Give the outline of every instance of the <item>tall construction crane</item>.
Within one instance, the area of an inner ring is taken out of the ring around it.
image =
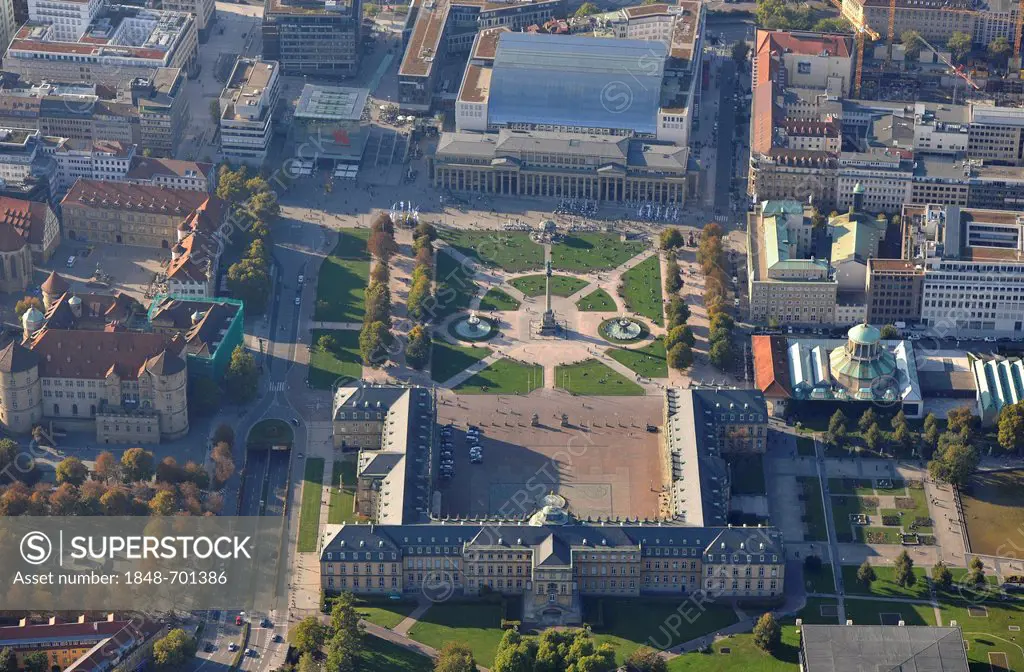
[[[896,0],[890,0],[888,22],[888,33],[887,37],[888,41],[887,58],[887,63],[891,62],[895,37],[895,24]]]
[[[1016,19],[1016,25],[1015,36],[1013,46],[1013,56],[1017,64],[1017,67],[1020,68],[1020,60],[1022,36],[1024,33],[1024,0],[1020,0],[1020,2]]]
[[[855,21],[853,17],[843,12],[842,0],[830,0],[839,10],[841,15],[849,21],[855,30],[856,54],[856,64],[854,86],[854,94],[855,98],[860,98],[863,69],[865,42],[865,34],[877,41],[881,36],[875,31],[861,18],[859,22]],[[890,46],[892,41],[892,18],[890,24]],[[891,8],[894,13],[895,0],[890,0]]]
[[[975,90],[981,90],[981,88],[967,73],[962,66],[957,66],[944,56],[922,36],[917,38],[942,61],[947,66],[959,77]]]

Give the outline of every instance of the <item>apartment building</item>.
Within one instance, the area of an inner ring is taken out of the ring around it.
[[[14,3],[12,0],[0,0],[0,39],[4,45],[9,43],[20,23],[17,21]]]
[[[25,617],[15,625],[0,627],[0,649],[9,649],[14,652],[19,667],[23,667],[25,656],[39,652],[46,654],[49,667],[74,672],[97,672],[104,670],[123,672],[134,669],[151,656],[154,643],[167,632],[166,626],[150,620],[126,619],[112,613],[100,620],[91,621],[83,614],[73,621],[64,621],[54,616],[44,623],[32,623]]]
[[[756,211],[748,215],[747,233],[748,249],[748,295],[750,299],[750,318],[753,322],[775,324],[831,324],[834,318],[839,284],[828,260],[800,255],[808,253],[806,246],[802,247],[800,231],[807,229],[813,213],[810,206],[794,201],[764,201]]]
[[[915,323],[920,320],[922,293],[925,270],[922,264],[902,259],[868,259],[866,293],[868,298],[867,319],[872,324],[892,324],[896,322]]]
[[[80,179],[74,185],[62,201],[64,232],[69,239],[140,246],[168,250],[177,242],[179,230],[213,233],[220,227],[226,215],[226,204],[219,199],[201,191],[128,183]]]
[[[94,83],[119,88],[138,78],[148,79],[154,76],[159,68],[173,68],[195,73],[198,41],[195,18],[190,13],[161,11],[135,6],[107,4],[101,0],[78,2],[74,0],[30,0],[30,21],[17,30],[3,58],[4,70],[20,76],[25,81],[67,81],[69,73],[74,73],[73,79],[87,84]]]
[[[179,68],[158,68],[152,78],[133,80],[130,86],[131,102],[137,109],[139,119],[140,143],[143,147],[161,155],[172,156],[179,145],[191,118],[188,100],[184,90],[186,79],[185,73]]]
[[[195,16],[199,37],[204,40],[210,33],[210,24],[214,21],[216,13],[215,0],[159,0],[159,8],[165,10],[191,13]]]
[[[55,190],[63,195],[79,178],[98,180],[123,181],[135,156],[136,146],[117,142],[94,142],[68,139],[60,139],[50,152],[57,166]]]
[[[264,11],[262,29],[264,58],[279,63],[283,74],[298,76],[305,75],[323,77],[351,77],[357,72],[361,53],[362,2],[358,0],[325,3],[312,0],[269,0]]]
[[[51,181],[55,174],[56,168],[47,151],[47,145],[57,140],[50,138],[45,138],[35,129],[7,128],[0,130],[0,181],[7,187],[19,188],[34,183]]]
[[[215,168],[212,164],[200,162],[139,156],[135,155],[124,177],[128,182],[211,193],[214,188]]]
[[[583,621],[581,598],[591,596],[693,595],[710,602],[738,598],[772,599],[781,595],[785,582],[784,551],[781,535],[773,528],[742,528],[631,524],[608,526],[573,522],[563,526],[447,524],[389,526],[348,524],[328,533],[320,550],[321,586],[329,594],[348,590],[358,595],[411,594],[434,582],[451,586],[458,597],[475,597],[486,591],[523,596],[525,619],[570,624]]]
[[[247,58],[238,58],[219,98],[219,116],[221,153],[230,160],[253,166],[261,166],[266,157],[273,131],[274,111],[280,91],[278,62]]]

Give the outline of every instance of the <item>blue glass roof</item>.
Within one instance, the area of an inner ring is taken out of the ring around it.
[[[504,125],[519,123],[544,124],[599,128],[630,129],[642,133],[655,134],[667,46],[659,41],[630,40],[524,33],[504,33],[499,39],[492,75],[488,108],[489,124]]]

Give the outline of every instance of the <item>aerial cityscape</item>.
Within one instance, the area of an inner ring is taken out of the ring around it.
[[[0,672],[358,672],[683,672],[1023,672],[1024,654],[1024,0],[306,0],[0,0]]]

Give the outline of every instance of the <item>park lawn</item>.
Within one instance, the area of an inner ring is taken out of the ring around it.
[[[424,656],[382,639],[369,635],[365,635],[362,640],[363,646],[358,657],[357,669],[366,670],[387,670],[391,672],[431,672],[434,668],[434,662],[431,658]]]
[[[546,291],[546,276],[542,274],[523,276],[510,280],[509,284],[518,289],[525,295],[530,297],[543,296]],[[589,283],[585,280],[570,276],[558,275],[553,275],[551,279],[551,292],[553,296],[568,297],[586,287]]]
[[[526,394],[544,386],[544,371],[543,366],[528,364],[507,358],[500,358],[489,366],[471,377],[456,387],[455,391],[465,394]]]
[[[308,379],[311,386],[316,389],[330,389],[335,381],[343,375],[358,380],[362,375],[362,359],[359,349],[359,330],[313,330]],[[331,351],[326,351],[318,346],[319,338],[325,335],[331,335],[337,343],[337,348]]]
[[[677,657],[668,662],[667,668],[668,672],[734,672],[739,669],[748,672],[796,672],[799,668],[800,634],[795,626],[782,626],[782,642],[773,653],[765,653],[755,645],[752,633],[733,634],[714,642],[707,653],[694,652]]]
[[[1024,602],[1017,600],[1002,602],[990,600],[974,606],[986,609],[983,616],[979,610],[973,616],[968,610],[970,603],[959,601],[942,602],[942,616],[944,626],[955,620],[962,630],[967,644],[967,654],[972,670],[1004,670],[1000,664],[989,667],[989,654],[1005,653],[1007,657],[1008,666],[1005,670],[1024,670],[1024,653],[1021,648],[1024,644],[1024,631],[1009,631],[1010,626],[1024,628]]]
[[[814,440],[812,438],[803,436],[796,437],[798,455],[803,456],[815,456],[816,453]]]
[[[874,496],[874,492],[870,481],[841,478],[829,478],[828,481],[830,493],[834,495],[847,495]]]
[[[827,541],[827,531],[825,514],[823,506],[820,483],[817,477],[797,477],[802,489],[805,513],[804,520],[807,528],[806,541]]]
[[[634,349],[616,348],[607,349],[607,354],[614,359],[635,372],[646,378],[668,378],[668,372],[667,357],[663,339],[658,337],[643,347]]]
[[[603,614],[604,624],[600,627],[594,626],[592,631],[597,645],[608,642],[615,650],[617,659],[620,663],[637,648],[645,645],[666,648],[716,632],[737,622],[736,614],[729,606],[674,599],[649,598],[638,600],[604,598]],[[585,604],[583,614],[589,613]]]
[[[481,299],[479,306],[481,311],[514,311],[519,309],[521,304],[518,300],[504,291],[498,288],[490,288]]]
[[[742,455],[731,455],[727,461],[730,467],[732,495],[762,495],[766,494],[763,460],[761,454]]]
[[[416,608],[417,604],[413,601],[396,601],[387,603],[377,600],[370,603],[360,603],[356,605],[356,610],[360,618],[369,622],[388,629],[392,629],[400,623]]]
[[[844,495],[840,496],[832,496],[831,502],[833,521],[836,527],[837,535],[839,542],[852,542],[854,537],[852,529],[853,524],[850,517],[854,514],[866,514],[877,518],[877,507],[868,506],[865,499],[851,495]],[[876,522],[881,523],[880,519]]]
[[[920,599],[927,599],[929,595],[929,584],[924,567],[913,567],[913,573],[917,579],[913,586],[901,587],[894,582],[895,568],[888,566],[873,566],[877,578],[868,589],[857,580],[858,566],[850,565],[843,565],[842,570],[843,581],[847,595],[864,595],[880,597],[906,597]]]
[[[878,544],[886,544],[897,545],[902,543],[902,537],[900,528],[894,527],[858,526],[854,526],[854,538],[857,543]]]
[[[552,266],[556,270],[579,272],[614,269],[645,250],[646,244],[640,241],[621,241],[619,235],[604,233],[578,233],[565,236],[562,240],[552,246],[551,251]]]
[[[827,598],[807,598],[804,608],[793,618],[787,618],[780,621],[781,625],[788,625],[795,622],[795,618],[801,618],[804,624],[823,624],[834,625],[838,624],[838,600]],[[829,606],[833,608],[834,616],[823,616],[821,610],[822,606]]]
[[[881,495],[907,496],[906,482],[898,479],[892,480],[892,487],[881,487],[876,481],[876,492]]]
[[[320,268],[317,284],[316,303],[313,320],[318,321],[341,322],[361,322],[365,312],[365,289],[368,283],[370,268],[370,256],[367,250],[367,241],[370,229],[339,229],[339,240],[331,254],[326,258]]]
[[[813,573],[808,572],[805,567],[804,574],[805,586],[808,592],[824,594],[835,594],[835,586],[832,566],[828,564],[823,564],[819,571]]]
[[[659,326],[663,324],[663,307],[660,259],[654,255],[624,273],[620,291],[626,307],[628,311],[637,313],[646,317]]]
[[[584,312],[611,312],[617,310],[617,305],[611,295],[602,288],[598,288],[593,292],[583,297],[576,302],[577,309]]]
[[[358,517],[354,510],[354,503],[356,480],[356,466],[354,461],[336,459],[333,463],[330,496],[328,502],[328,524],[338,524],[356,521]]]
[[[519,273],[542,268],[544,263],[544,247],[532,241],[529,234],[525,232],[509,232],[493,230],[441,229],[440,237],[465,256],[470,257],[485,265],[500,268],[510,273]]]
[[[456,641],[466,644],[472,651],[477,662],[486,667],[492,667],[497,647],[504,633],[500,628],[501,606],[496,604],[447,601],[449,602],[434,603],[409,631],[408,637],[439,651],[447,641]]]
[[[940,600],[949,600],[955,602],[964,600],[974,603],[978,603],[991,600],[991,593],[999,593],[999,580],[997,576],[991,573],[992,567],[984,567],[986,586],[971,586],[964,583],[964,578],[968,572],[967,568],[949,567],[953,582],[949,590],[944,590],[937,587],[936,590]]]
[[[473,272],[461,264],[452,256],[444,250],[439,250],[436,256],[435,277],[436,284],[435,293],[437,304],[434,313],[435,319],[439,321],[451,314],[468,310],[471,304],[472,298],[479,292],[480,288],[473,280]]]
[[[935,613],[933,607],[929,604],[886,601],[853,598],[848,595],[845,601],[845,607],[847,619],[852,620],[855,625],[882,625],[882,614],[888,614],[886,624],[897,625],[899,620],[903,620],[907,626],[936,625]]]
[[[299,534],[297,548],[298,552],[311,552],[316,551],[319,531],[323,476],[325,462],[323,458],[307,458],[305,465],[300,512]]]
[[[456,345],[440,340],[434,340],[433,345],[433,351],[431,363],[431,377],[435,382],[442,383],[479,361],[489,356],[492,352],[489,348],[481,347]]]
[[[641,386],[596,359],[590,359],[574,364],[555,366],[556,388],[564,389],[575,395],[588,396],[641,396],[646,393]]]

